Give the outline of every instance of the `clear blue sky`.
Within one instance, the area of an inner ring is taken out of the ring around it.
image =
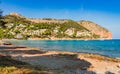
[[[76,21],[83,20],[87,20],[92,21],[106,28],[112,32],[113,34],[113,38],[120,38],[120,0],[1,0],[0,9],[2,9],[4,11],[4,15],[5,15],[11,12],[17,12],[27,17],[40,18],[45,18],[43,17],[49,18],[66,19],[71,19]]]

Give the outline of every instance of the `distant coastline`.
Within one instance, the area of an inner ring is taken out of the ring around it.
[[[83,39],[75,38],[77,39],[67,38],[56,38],[52,39],[46,38],[31,38],[27,39],[0,39],[4,41],[15,40],[83,40],[87,41],[88,40],[115,40],[113,39]]]

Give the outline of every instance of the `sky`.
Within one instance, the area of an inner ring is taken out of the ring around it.
[[[110,31],[112,32],[114,40],[115,39],[120,39],[120,0],[0,0],[1,1],[0,8],[1,9],[4,11],[3,15],[9,14],[11,12],[16,12],[24,16],[31,18],[47,18],[64,19],[71,19],[76,21],[85,20],[91,21],[102,26],[106,28]]]

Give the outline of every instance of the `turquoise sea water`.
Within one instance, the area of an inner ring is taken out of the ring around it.
[[[81,40],[17,40],[9,41],[13,44],[19,46],[24,46],[35,47],[47,50],[54,50],[65,51],[80,52],[91,53],[95,53],[111,57],[120,58],[120,40],[116,39],[117,40],[87,40],[89,41]]]

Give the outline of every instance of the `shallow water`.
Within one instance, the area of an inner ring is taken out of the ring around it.
[[[120,40],[118,39],[114,40],[87,40],[89,41],[81,40],[15,40],[9,41],[13,44],[19,46],[24,46],[35,47],[47,50],[54,50],[65,51],[80,52],[91,53],[95,53],[111,57],[120,58]]]

